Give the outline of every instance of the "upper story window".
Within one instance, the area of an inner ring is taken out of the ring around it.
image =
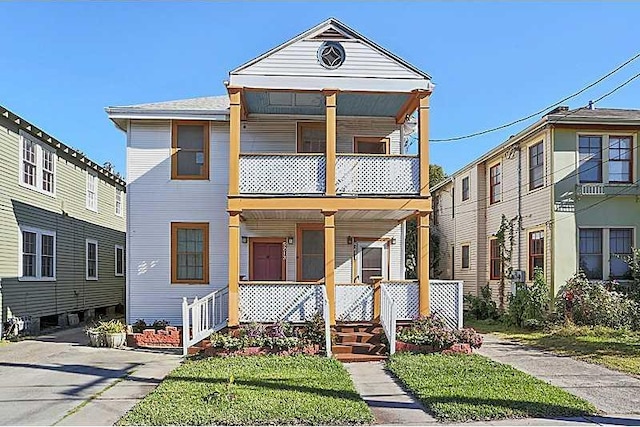
[[[501,164],[499,163],[490,168],[490,204],[496,203],[501,200]]]
[[[172,126],[172,179],[197,180],[205,180],[209,179],[209,126],[208,122],[200,121],[173,121]]]
[[[325,123],[315,122],[298,122],[297,137],[298,138],[297,147],[299,153],[325,153],[326,149],[326,127]]]
[[[99,211],[98,210],[98,184],[99,178],[95,173],[87,171],[86,180],[86,208],[95,212]]]
[[[529,188],[532,190],[542,187],[544,184],[544,145],[542,141],[530,147],[529,148]]]
[[[54,150],[44,145],[33,140],[28,136],[21,134],[20,141],[21,162],[20,179],[20,184],[49,195],[55,195],[55,174],[57,157]]]
[[[342,45],[338,42],[334,41],[325,41],[319,46],[317,53],[318,60],[320,64],[324,67],[328,69],[334,69],[340,67],[343,63],[346,58],[346,54],[344,49]]]
[[[354,137],[354,153],[373,154],[389,154],[389,149],[390,139],[387,137],[379,138],[381,137]]]
[[[120,189],[116,188],[115,191],[115,215],[122,217],[123,215],[123,191]]]
[[[21,228],[20,235],[20,280],[55,280],[56,260],[56,233],[51,231],[47,231],[28,228]]]
[[[529,232],[529,281],[534,279],[535,268],[539,268],[544,270],[544,231],[540,230],[540,231]]]
[[[602,136],[579,136],[579,169],[578,171],[580,183],[595,183],[602,182]]]
[[[469,199],[469,177],[466,177],[462,179],[462,200],[464,201]]]
[[[632,157],[632,150],[633,138],[630,136],[610,136],[608,148],[609,154],[608,175],[610,183],[631,183],[632,179],[632,168],[633,164]]]

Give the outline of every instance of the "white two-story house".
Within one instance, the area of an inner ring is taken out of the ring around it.
[[[428,137],[429,101],[433,86],[428,75],[332,18],[231,71],[225,95],[147,104],[106,108],[110,119],[127,134],[128,225],[127,321],[165,319],[180,323],[182,297],[191,298],[224,289],[224,307],[229,327],[247,321],[301,320],[311,314],[325,292],[332,324],[342,321],[369,321],[379,316],[380,304],[376,283],[385,283],[398,301],[398,316],[408,318],[430,313],[430,305],[439,303],[430,296],[428,243],[431,202],[428,185],[429,151]],[[404,227],[406,218],[418,216],[419,280],[405,281]],[[405,123],[417,110],[418,154],[407,154],[404,147],[411,127]]]

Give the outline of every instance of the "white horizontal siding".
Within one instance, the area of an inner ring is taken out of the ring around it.
[[[140,318],[150,321],[163,318],[177,325],[181,320],[181,300],[184,296],[191,298],[205,295],[216,289],[226,286],[228,271],[227,261],[228,243],[228,216],[226,212],[228,149],[228,131],[226,126],[212,125],[210,159],[211,181],[171,181],[170,140],[170,125],[169,121],[146,122],[132,121],[127,151],[129,208],[128,225],[128,322]],[[175,221],[192,222],[208,222],[210,230],[209,260],[211,285],[170,285],[170,223]]]
[[[344,62],[338,69],[330,70],[325,68],[318,63],[317,56],[317,51],[322,42],[317,40],[301,40],[279,50],[238,72],[237,75],[283,76],[345,77],[374,77],[381,78],[414,79],[423,77],[385,55],[358,41],[341,41],[346,53],[346,58]]]

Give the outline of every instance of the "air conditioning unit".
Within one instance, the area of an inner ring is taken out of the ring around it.
[[[516,283],[524,283],[526,280],[525,271],[521,270],[513,270],[510,277],[510,280]]]

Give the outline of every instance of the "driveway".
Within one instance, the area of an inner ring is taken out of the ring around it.
[[[107,390],[127,376],[125,383],[135,383],[137,373],[154,371],[156,375],[159,369],[162,373],[160,379],[175,366],[179,364],[180,357],[176,354],[88,347],[86,336],[81,328],[75,328],[15,343],[0,346],[0,425],[50,425],[58,423],[65,424],[81,412],[75,408],[86,407],[90,400],[93,404],[98,397],[123,386]],[[136,397],[153,389],[159,380],[151,381],[152,375],[139,379]],[[90,424],[111,424],[119,418],[119,413],[111,414],[111,419],[94,419]],[[116,406],[124,412],[137,401],[129,396],[127,400]]]

